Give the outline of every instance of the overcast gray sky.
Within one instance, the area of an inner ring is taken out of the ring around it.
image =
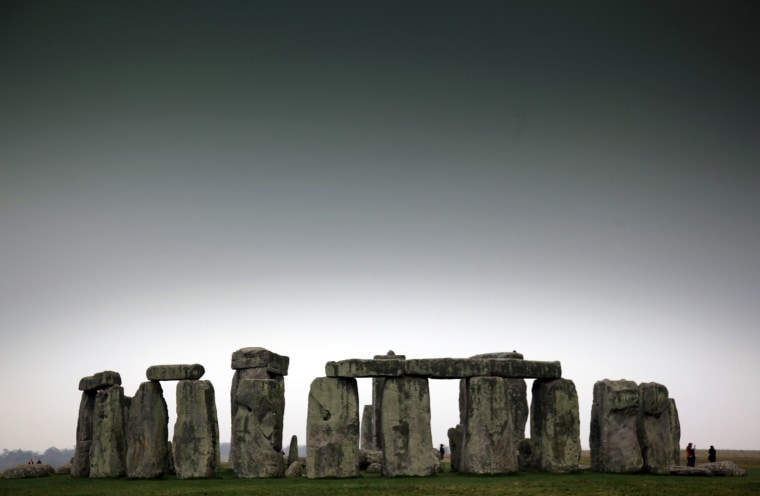
[[[480,353],[517,350],[532,360],[559,360],[579,391],[583,447],[587,448],[593,383],[604,378],[664,383],[679,406],[683,444],[760,450],[760,399],[756,390],[760,283],[759,110],[760,7],[753,1],[704,2],[59,2],[9,1],[0,6],[0,379],[0,449],[74,447],[80,378],[106,369],[120,371],[127,395],[134,394],[149,365],[200,362],[215,387],[222,442],[230,440],[230,355],[241,347],[262,346],[292,359],[286,382],[285,436],[305,440],[308,387],[329,360],[368,358],[391,349],[410,358],[465,357]],[[447,444],[446,430],[458,422],[456,381],[431,381],[433,442]],[[370,380],[360,380],[360,403],[370,402]],[[174,418],[174,384],[164,384],[165,394]]]

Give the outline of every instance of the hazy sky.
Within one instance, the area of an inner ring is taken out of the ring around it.
[[[410,358],[466,357],[481,353],[517,350],[532,360],[558,360],[580,393],[581,443],[587,449],[593,384],[604,378],[663,383],[679,405],[683,442],[719,448],[760,449],[760,398],[757,392],[760,307],[760,75],[760,6],[750,0],[721,2],[330,2],[3,2],[0,6],[0,333],[0,449],[73,448],[81,378],[106,369],[120,371],[126,393],[133,396],[151,364],[202,363],[215,387],[222,442],[230,440],[230,356],[239,347],[260,346],[290,357],[284,435],[304,441],[309,384],[331,359],[370,358],[391,349]],[[431,381],[433,442],[448,444],[445,431],[458,422],[457,381]],[[173,423],[175,384],[163,384]],[[360,403],[370,403],[370,380],[360,380]]]

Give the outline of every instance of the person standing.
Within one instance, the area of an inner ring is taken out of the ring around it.
[[[439,457],[442,462],[444,458],[445,449],[443,444],[440,444],[439,451]]]
[[[686,448],[687,467],[695,467],[696,456],[695,451],[697,446],[689,442]]]
[[[711,445],[708,451],[708,460],[711,464],[712,463],[716,462],[716,451],[713,445]]]

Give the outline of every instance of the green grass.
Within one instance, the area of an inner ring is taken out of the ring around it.
[[[0,480],[0,495],[27,496],[93,496],[97,495],[120,496],[124,495],[147,496],[207,496],[218,495],[241,496],[275,496],[400,495],[430,496],[459,495],[493,496],[500,495],[539,496],[554,495],[615,496],[659,496],[665,494],[696,496],[729,496],[760,495],[760,468],[755,464],[751,467],[739,464],[748,469],[747,477],[695,477],[597,474],[583,471],[571,475],[519,473],[502,476],[469,476],[447,473],[425,478],[384,478],[375,474],[366,474],[354,479],[319,480],[297,479],[236,479],[230,470],[224,470],[219,478],[208,480],[178,480],[171,478],[155,480],[99,479],[76,479],[63,475],[34,479]]]

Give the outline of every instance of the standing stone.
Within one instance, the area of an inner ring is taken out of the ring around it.
[[[361,439],[360,448],[363,450],[368,450],[372,451],[376,449],[374,445],[373,438],[374,427],[372,422],[373,420],[373,405],[364,405],[361,420]]]
[[[281,382],[284,392],[284,376],[288,374],[289,357],[280,355],[260,347],[246,347],[232,353],[231,362],[231,367],[234,371],[230,394],[232,432],[230,442],[229,466],[233,466],[235,462],[234,458],[237,451],[235,444],[234,424],[238,406],[236,399],[239,382],[244,379],[252,379],[277,380]],[[272,441],[276,445],[282,445],[282,439]],[[282,424],[276,432],[282,433]]]
[[[430,400],[428,379],[421,377],[407,377],[390,377],[385,380],[382,396],[381,431],[381,443],[383,455],[383,474],[387,476],[429,476],[435,473],[438,459],[431,450],[433,446],[430,422]]]
[[[92,442],[89,455],[90,463],[89,478],[120,477],[126,474],[126,422],[129,406],[129,398],[125,396],[122,387],[116,385],[99,391],[95,398],[93,414],[93,425]]]
[[[525,428],[529,418],[529,408],[527,398],[527,387],[525,379],[506,379],[507,393],[507,399],[513,427],[513,440],[517,450],[517,444],[521,440],[525,438]]]
[[[238,478],[272,478],[281,477],[285,470],[282,452],[282,429],[285,404],[283,381],[270,379],[242,379],[238,385],[235,402],[238,406],[233,423],[233,439],[232,448],[234,452],[232,468]]]
[[[538,379],[533,383],[530,413],[532,442],[531,463],[537,470],[558,473],[565,473],[578,470],[581,451],[579,408],[577,392],[573,381],[566,379],[556,379],[546,380]]]
[[[463,442],[460,466],[460,473],[489,474],[509,473],[518,470],[518,463],[512,418],[508,402],[510,385],[504,377],[474,377],[467,380],[465,405]]]
[[[96,391],[85,390],[82,394],[80,402],[79,412],[76,433],[76,438],[75,453],[73,459],[70,473],[72,477],[89,477],[90,469],[90,452],[93,436],[93,419],[96,395]]]
[[[645,471],[655,474],[667,474],[672,463],[672,452],[670,426],[671,421],[669,413],[670,402],[668,396],[668,391],[665,386],[655,383],[641,383],[639,387],[639,409],[637,423],[639,442],[641,447]]]
[[[511,418],[511,424],[513,428],[512,438],[517,449],[517,444],[521,440],[525,438],[525,429],[529,416],[529,408],[527,398],[527,386],[524,379],[514,378],[503,378],[506,389],[506,400]],[[467,407],[467,379],[461,379],[459,386],[459,399],[460,425],[464,426]],[[479,355],[477,356],[504,355],[504,353],[495,353],[493,354]]]
[[[527,399],[527,387],[525,379],[521,378],[507,378],[508,392],[508,401],[513,427],[513,437],[515,444],[525,438],[525,429],[529,416],[529,407]],[[515,351],[510,352],[498,352],[475,355],[470,359],[485,360],[495,359],[514,360],[523,360],[523,355]],[[465,378],[460,381],[459,403],[460,413],[460,423],[464,424],[464,414],[466,410],[466,388],[467,382]]]
[[[174,428],[173,443],[175,472],[178,479],[205,478],[212,478],[216,476],[220,462],[220,455],[218,421],[213,384],[209,381],[182,380],[177,383],[176,396],[177,417]]]
[[[142,382],[132,400],[126,429],[127,447],[126,468],[127,476],[131,478],[155,478],[163,476],[167,469],[168,411],[160,382]]]
[[[310,479],[331,477],[336,478],[358,477],[359,473],[359,413],[358,392],[356,378],[321,377],[312,381],[308,400],[306,476]]]
[[[382,436],[381,431],[382,425],[382,397],[385,381],[385,377],[372,377],[372,403],[373,409],[372,424],[373,430],[372,443],[375,450],[382,450],[381,441]],[[393,350],[389,350],[385,355],[376,355],[372,358],[376,360],[406,360],[406,355],[396,355]]]
[[[457,473],[460,469],[461,452],[464,434],[462,425],[460,424],[453,428],[449,428],[447,433],[448,435],[450,455],[450,470]]]
[[[590,437],[591,469],[595,471],[615,473],[631,473],[640,472],[643,468],[643,459],[637,433],[637,421],[639,405],[639,392],[635,382],[624,380],[613,381],[606,379],[595,383],[593,391],[593,399],[591,416]]]
[[[290,442],[288,455],[287,466],[289,467],[295,462],[299,461],[298,444],[298,440],[296,435],[293,435]]]
[[[668,416],[669,415],[671,439],[671,449],[672,451],[671,464],[676,466],[680,465],[680,441],[681,433],[680,422],[677,407],[674,399],[670,397],[669,402]]]

